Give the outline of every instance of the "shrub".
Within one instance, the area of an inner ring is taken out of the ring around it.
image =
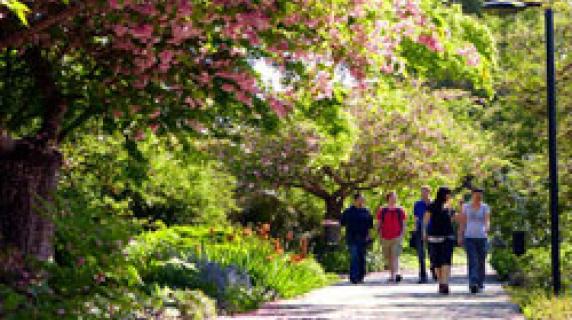
[[[214,302],[207,296],[200,291],[192,290],[174,290],[170,288],[165,288],[155,287],[152,294],[152,300],[154,301],[155,307],[151,309],[152,311],[147,310],[138,317],[162,319],[200,320],[216,319],[217,316]]]
[[[517,287],[512,287],[508,289],[514,301],[520,305],[524,314],[527,319],[542,320],[546,320],[550,319],[557,320],[566,320],[572,318],[572,296],[568,295],[560,297],[555,297],[548,293],[544,290],[538,289],[521,288]]]
[[[527,319],[572,319],[572,296],[554,297],[551,293],[551,267],[550,250],[545,247],[536,247],[528,250],[525,255],[517,257],[506,249],[495,249],[490,262],[499,275],[505,279],[510,279],[513,286],[509,288],[512,298],[519,304]],[[572,284],[572,244],[563,242],[561,249],[562,273],[562,285],[566,288]]]
[[[539,288],[549,290],[551,286],[551,262],[550,249],[543,247],[539,247],[528,250],[526,254],[519,258],[518,265],[522,271],[526,287]],[[561,257],[562,285],[565,287],[572,285],[572,244],[568,243],[564,243],[561,247]]]
[[[508,249],[494,248],[491,253],[490,262],[491,266],[495,269],[500,280],[509,280],[511,276],[513,276],[519,271],[518,258]]]
[[[254,308],[261,302],[277,297],[289,298],[329,283],[332,278],[327,275],[318,263],[310,257],[301,260],[291,253],[284,253],[271,242],[231,227],[216,228],[177,226],[143,234],[128,248],[130,260],[137,266],[143,278],[148,282],[157,281],[163,286],[187,288],[200,288],[219,301],[218,307],[227,312],[233,312]]]

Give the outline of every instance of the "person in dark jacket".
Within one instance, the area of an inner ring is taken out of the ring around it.
[[[439,293],[444,294],[449,294],[449,281],[454,245],[456,241],[454,227],[453,229],[454,211],[450,206],[451,190],[445,187],[441,187],[438,191],[435,200],[430,204],[424,217],[424,239],[428,242],[431,262],[434,267],[439,283]]]
[[[354,201],[353,205],[345,210],[342,215],[340,223],[346,228],[346,241],[350,255],[350,282],[354,284],[361,283],[363,282],[366,272],[366,249],[369,238],[369,230],[373,228],[373,218],[368,209],[364,207],[365,201],[364,197],[359,193],[354,196]]]

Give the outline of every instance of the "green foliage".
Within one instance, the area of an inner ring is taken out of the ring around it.
[[[545,291],[534,290],[519,288],[510,288],[509,291],[514,301],[520,305],[526,319],[537,320],[567,320],[572,318],[572,296],[569,294],[559,297],[555,297],[551,295],[547,295]]]
[[[180,319],[191,320],[215,319],[217,315],[215,305],[213,301],[200,291],[192,290],[185,290],[166,288],[162,288],[156,287],[153,292],[152,297],[160,307],[152,314],[147,314],[144,316],[161,316],[169,318],[174,318],[179,317]]]
[[[278,297],[289,298],[330,283],[331,278],[325,274],[320,265],[311,258],[295,261],[293,254],[280,252],[268,241],[230,227],[222,228],[194,227],[178,226],[143,234],[128,248],[129,258],[138,268],[143,279],[159,282],[163,285],[194,288],[200,288],[218,299],[219,307],[223,306],[226,311],[233,312],[252,308],[274,296]],[[252,282],[252,287],[246,284],[228,288],[224,286],[222,294],[217,281],[224,281],[224,273],[214,272],[213,268],[228,271],[233,268],[248,275]],[[201,265],[208,261],[207,267]],[[218,275],[211,278],[213,272]]]
[[[432,87],[458,88],[468,90],[480,96],[487,97],[492,97],[494,93],[493,84],[493,70],[495,66],[495,53],[493,37],[485,24],[474,17],[464,14],[459,5],[444,6],[437,4],[437,0],[423,1],[423,8],[431,13],[432,19],[443,28],[438,35],[440,39],[443,39],[444,47],[442,52],[436,52],[411,41],[403,41],[402,56],[408,61],[407,66],[408,71],[418,77],[427,81]],[[459,50],[468,46],[474,46],[480,57],[479,61],[476,66],[469,66],[464,58],[458,54]]]
[[[63,148],[67,155],[66,170],[60,185],[61,191],[68,200],[77,196],[78,192],[89,194],[96,203],[102,201],[115,210],[134,213],[137,217],[163,221],[168,224],[183,223],[226,223],[226,215],[235,208],[233,189],[234,178],[225,172],[219,163],[203,155],[185,139],[179,139],[173,136],[162,138],[151,136],[137,144],[116,133],[112,135],[99,134],[95,135],[82,135],[68,142]]]
[[[15,14],[22,23],[27,26],[28,25],[28,21],[26,16],[30,13],[30,9],[23,3],[21,1],[15,0],[4,0],[0,1],[0,6],[4,6],[6,7]]]
[[[572,244],[563,242],[561,254],[562,262],[561,268],[562,274],[562,283],[565,293],[562,297],[552,297],[552,274],[550,249],[546,247],[538,247],[529,249],[525,255],[516,258],[509,249],[496,249],[492,251],[491,264],[501,278],[509,281],[515,286],[509,287],[509,291],[514,301],[520,305],[527,319],[569,319],[572,315],[572,296],[565,290],[572,285]]]
[[[493,103],[488,104],[480,110],[475,110],[472,118],[485,129],[493,133],[495,141],[507,148],[505,159],[509,162],[504,169],[483,183],[487,190],[487,200],[494,208],[492,220],[497,235],[508,241],[512,232],[516,229],[526,231],[528,235],[527,244],[531,246],[543,246],[549,243],[549,230],[548,185],[547,181],[548,171],[546,122],[547,116],[546,110],[545,53],[543,15],[541,10],[526,10],[518,14],[498,17],[486,14],[481,20],[482,24],[488,25],[494,36],[498,54],[498,71],[495,76],[496,95]],[[552,4],[555,14],[556,61],[558,84],[558,128],[561,198],[561,230],[563,239],[569,239],[572,234],[571,193],[570,157],[572,150],[567,142],[570,137],[572,119],[570,109],[572,98],[569,72],[572,62],[569,52],[571,48],[571,31],[570,16],[572,8],[569,2],[556,1]]]
[[[551,287],[551,260],[549,247],[536,247],[528,250],[524,256],[517,257],[510,251],[506,249],[495,249],[492,254],[491,263],[499,275],[504,278],[516,275],[522,278],[520,284],[529,288],[542,289],[549,291]],[[563,287],[568,287],[572,282],[572,245],[569,243],[564,243],[561,249],[562,267],[562,279]]]
[[[309,194],[297,189],[282,189],[275,192],[251,192],[247,190],[237,190],[237,204],[241,209],[231,214],[229,219],[234,222],[245,226],[252,225],[260,225],[264,223],[270,223],[272,226],[271,234],[276,237],[285,237],[290,230],[296,234],[307,232],[314,234],[321,232],[321,224],[325,211],[323,202]]]
[[[507,249],[500,249],[496,248],[492,250],[490,258],[490,264],[495,270],[499,279],[504,280],[509,280],[509,278],[517,273],[519,269],[518,261],[517,257],[513,254],[511,250]]]

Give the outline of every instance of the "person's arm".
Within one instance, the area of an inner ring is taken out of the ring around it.
[[[422,215],[419,213],[419,204],[417,201],[414,205],[413,209],[414,221],[416,226],[423,222],[418,221],[420,220],[420,217],[418,216]]]
[[[341,218],[340,219],[340,223],[342,226],[346,226],[347,220],[347,208],[342,214]]]
[[[486,234],[488,234],[490,230],[490,221],[491,211],[489,207],[487,207],[487,211],[485,213],[485,230]]]
[[[458,233],[457,238],[459,246],[463,246],[464,240],[464,235],[466,227],[467,219],[466,211],[464,206],[461,206],[461,213],[459,214],[459,218],[457,219],[458,225]]]
[[[371,213],[368,212],[369,216],[368,223],[368,229],[372,229],[374,226],[373,219],[373,215],[372,217]]]
[[[382,221],[381,217],[382,211],[382,207],[378,208],[378,209],[376,213],[377,224],[377,228],[380,238],[382,238]]]
[[[403,216],[402,217],[401,236],[400,236],[403,240],[403,237],[406,232],[406,228],[407,226],[406,221],[407,217],[406,213],[404,209],[402,209],[401,212]]]
[[[422,232],[424,241],[427,241],[428,238],[427,233],[428,224],[429,224],[431,217],[431,212],[427,210],[424,215],[423,221]]]

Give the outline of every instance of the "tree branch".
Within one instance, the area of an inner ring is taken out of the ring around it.
[[[44,106],[45,110],[42,118],[43,122],[37,136],[38,141],[42,144],[48,144],[53,142],[57,142],[57,138],[63,119],[64,115],[67,110],[67,105],[65,100],[56,84],[50,64],[42,55],[41,49],[36,46],[26,51],[24,58],[27,63],[31,68],[37,89],[42,93]]]
[[[13,47],[17,48],[22,46],[25,43],[29,41],[36,35],[71,17],[78,14],[82,10],[95,5],[101,1],[98,0],[84,0],[73,6],[49,17],[28,28],[24,29],[20,32],[15,32],[5,38],[0,40],[0,50],[9,47]]]
[[[58,136],[57,141],[59,143],[64,140],[67,136],[69,134],[75,129],[80,126],[92,117],[98,110],[97,108],[92,106],[93,107],[88,108],[77,117],[68,125],[62,129]]]

